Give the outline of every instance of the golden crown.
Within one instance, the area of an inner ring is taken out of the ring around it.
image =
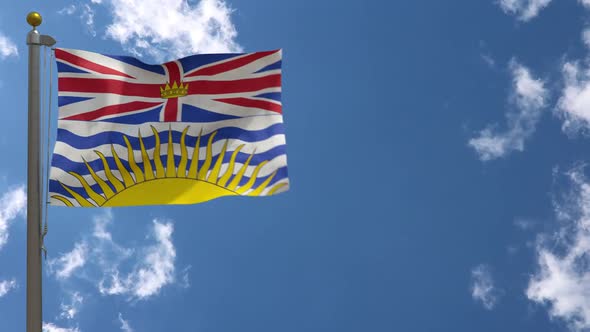
[[[175,98],[179,97],[186,96],[188,92],[188,87],[189,87],[188,83],[185,85],[181,82],[179,86],[178,86],[176,81],[174,81],[172,87],[171,87],[168,82],[165,87],[160,87],[161,97],[162,98]]]

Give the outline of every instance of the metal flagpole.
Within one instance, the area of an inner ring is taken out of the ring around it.
[[[42,332],[42,281],[41,258],[41,185],[39,177],[40,171],[40,88],[40,67],[39,63],[41,46],[51,46],[55,44],[55,40],[51,36],[40,35],[36,28],[42,21],[41,15],[36,12],[32,12],[27,15],[27,21],[33,28],[27,35],[26,41],[29,48],[28,81],[28,150],[27,195],[27,284],[26,289],[27,293],[26,306],[26,332]]]

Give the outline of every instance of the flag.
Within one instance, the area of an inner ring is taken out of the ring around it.
[[[133,57],[108,55],[79,50],[57,48],[55,52],[58,71],[58,102],[59,106],[57,136],[51,164],[49,188],[51,205],[93,207],[199,203],[223,196],[268,196],[288,190],[289,182],[287,171],[285,133],[282,115],[281,90],[281,50],[241,54],[199,54],[158,65],[147,64]]]

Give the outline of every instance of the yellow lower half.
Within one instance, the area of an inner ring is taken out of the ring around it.
[[[235,196],[239,194],[211,183],[199,180],[184,178],[161,178],[146,181],[136,184],[117,193],[101,205],[107,207],[141,205],[191,204],[200,203],[224,196]]]

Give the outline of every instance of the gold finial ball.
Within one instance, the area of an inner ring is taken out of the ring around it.
[[[41,15],[37,12],[30,12],[27,16],[26,21],[27,19],[28,24],[34,27],[40,26],[42,22],[42,18]]]

